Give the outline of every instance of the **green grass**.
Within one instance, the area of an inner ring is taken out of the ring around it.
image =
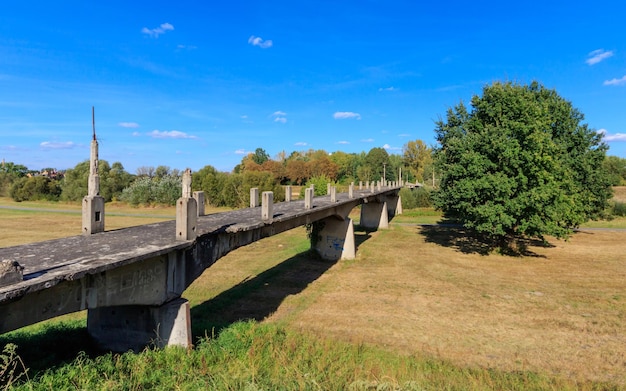
[[[24,377],[11,385],[14,390],[57,390],[74,389],[105,390],[116,389],[139,390],[196,390],[200,389],[223,390],[467,390],[500,389],[516,390],[539,389],[575,390],[580,389],[610,389],[610,385],[598,383],[579,383],[524,371],[509,373],[490,369],[470,368],[459,368],[445,361],[416,356],[403,356],[362,344],[351,344],[327,339],[318,339],[306,334],[288,330],[274,324],[249,321],[234,323],[217,335],[200,339],[194,349],[188,350],[174,347],[161,350],[146,349],[141,353],[107,354],[91,357],[85,353],[79,353],[73,361]],[[67,325],[67,332],[80,327],[76,325]]]

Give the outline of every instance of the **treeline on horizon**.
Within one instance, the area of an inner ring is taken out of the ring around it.
[[[347,186],[352,182],[368,182],[381,180],[396,181],[401,173],[403,181],[426,183],[432,187],[436,185],[438,176],[433,158],[433,150],[420,140],[414,140],[404,145],[402,154],[389,154],[386,149],[378,147],[359,153],[347,153],[340,151],[329,153],[323,150],[295,151],[288,155],[283,150],[273,160],[264,149],[259,148],[245,156],[232,172],[222,172],[209,165],[192,174],[192,190],[203,190],[208,201],[213,206],[243,207],[248,205],[249,188],[256,187],[263,191],[274,191],[276,201],[281,201],[284,197],[283,185],[307,186],[314,183],[319,195],[325,193],[327,183]],[[128,173],[120,162],[110,163],[99,159],[100,193],[106,202],[120,201],[135,205],[174,205],[181,194],[181,170],[165,166],[151,167],[139,167],[135,174]],[[25,166],[11,162],[3,162],[0,168],[0,196],[9,197],[18,202],[40,200],[78,202],[86,195],[90,162],[86,160],[63,172],[50,168],[38,172],[30,170]]]

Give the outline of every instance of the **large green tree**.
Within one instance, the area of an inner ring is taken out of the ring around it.
[[[484,87],[482,96],[473,96],[469,112],[463,102],[447,111],[446,118],[436,122],[436,136],[439,143],[436,154],[442,173],[440,189],[435,196],[435,204],[449,216],[457,218],[466,226],[493,239],[506,240],[522,237],[543,237],[548,235],[566,239],[579,224],[602,214],[611,195],[611,189],[603,164],[607,148],[601,141],[601,135],[583,123],[584,116],[568,101],[536,82],[526,85],[498,82]]]

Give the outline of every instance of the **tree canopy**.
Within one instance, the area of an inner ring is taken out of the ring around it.
[[[544,234],[566,239],[580,223],[601,216],[611,195],[610,183],[603,166],[607,147],[601,140],[602,136],[583,123],[584,116],[568,101],[536,82],[526,85],[499,82],[483,87],[482,96],[473,96],[470,112],[462,102],[447,111],[445,120],[441,117],[436,123],[436,135],[439,145],[436,149],[436,158],[442,174],[440,188],[435,195],[435,204],[449,216],[459,219],[465,226],[494,239],[508,239],[521,236],[544,238]]]

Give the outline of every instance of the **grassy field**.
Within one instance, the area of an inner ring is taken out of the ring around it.
[[[473,389],[591,389],[626,389],[626,231],[586,231],[575,234],[569,241],[550,240],[548,247],[531,241],[528,256],[514,257],[485,253],[482,246],[460,228],[413,225],[435,222],[440,218],[430,210],[413,210],[393,220],[389,230],[368,233],[357,230],[357,259],[326,263],[309,254],[305,229],[296,229],[246,246],[219,260],[188,288],[184,295],[192,304],[192,324],[196,348],[188,352],[178,349],[122,355],[103,354],[90,351],[82,313],[66,318],[63,328],[55,320],[0,337],[0,346],[13,341],[35,381],[23,385],[24,389],[80,388],[111,389],[192,389],[201,387],[219,389]],[[32,237],[40,237],[54,225],[54,236],[77,233],[81,221],[77,214],[40,212],[16,218],[28,221]],[[132,225],[173,216],[173,209],[146,210],[119,207],[118,213]],[[0,233],[17,225],[5,223],[10,210],[0,209]],[[52,367],[45,375],[37,369]],[[46,216],[56,223],[40,222]],[[245,318],[253,323],[236,323]],[[77,353],[87,348],[88,356]]]

